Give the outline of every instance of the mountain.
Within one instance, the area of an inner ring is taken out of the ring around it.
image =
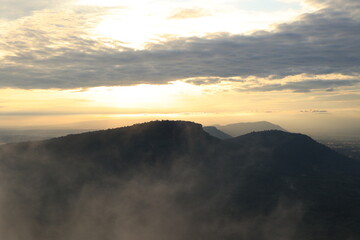
[[[207,127],[203,127],[203,130],[212,136],[213,136],[220,139],[228,139],[233,137],[219,130],[215,127],[211,126],[205,126]]]
[[[308,136],[274,130],[250,133],[239,137],[223,140],[211,136],[205,132],[200,124],[178,121],[156,121],[127,127],[65,136],[44,141],[9,144],[0,146],[0,203],[2,211],[0,218],[0,239],[54,240],[103,239],[107,240],[128,239],[152,239],[267,240],[279,239],[294,240],[317,240],[360,239],[360,206],[360,162],[347,158],[316,142]]]
[[[286,130],[279,126],[266,121],[261,121],[257,122],[250,122],[236,123],[223,126],[219,125],[214,126],[221,131],[225,133],[234,137],[257,131],[274,130],[286,131]]]

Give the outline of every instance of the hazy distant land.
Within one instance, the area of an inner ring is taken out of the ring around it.
[[[15,129],[0,129],[0,144],[21,142],[26,141],[30,141],[50,139],[50,138],[91,131],[95,131],[92,129],[77,129],[55,128],[39,128],[35,129],[29,128],[25,129],[17,128]],[[264,121],[259,121],[257,122],[242,122],[223,125],[204,126],[204,130],[211,135],[221,139],[226,139],[242,135],[253,132],[267,130],[286,130],[278,125]],[[356,159],[360,159],[360,136],[346,135],[346,133],[338,135],[329,133],[325,135],[310,134],[314,139],[345,155]]]

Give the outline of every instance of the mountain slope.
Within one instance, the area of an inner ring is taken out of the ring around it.
[[[233,137],[221,131],[215,127],[211,126],[205,126],[207,127],[203,127],[203,130],[212,136],[213,136],[220,139],[228,139]]]
[[[342,156],[304,135],[277,131],[257,132],[226,140],[220,140],[207,134],[198,123],[175,121],[158,121],[127,127],[67,136],[46,141],[11,144],[0,146],[0,205],[3,210],[0,220],[0,237],[4,239],[54,240],[101,239],[115,240],[120,239],[207,239],[211,240],[220,239],[269,240],[276,239],[299,240],[359,239],[360,201],[360,163]]]
[[[248,176],[241,184],[245,187],[239,194],[246,191],[248,195],[241,201],[248,201],[254,209],[261,209],[273,200],[281,198],[301,204],[302,212],[302,219],[299,223],[299,227],[296,234],[299,239],[343,239],[349,238],[354,234],[359,237],[358,224],[358,216],[360,209],[355,199],[359,199],[359,169],[359,162],[344,157],[304,135],[294,134],[278,131],[265,131],[244,135],[229,141],[233,144],[240,145],[246,150],[244,158],[260,161],[248,166],[243,172]],[[255,152],[248,149],[259,149]],[[260,200],[258,196],[264,196]]]

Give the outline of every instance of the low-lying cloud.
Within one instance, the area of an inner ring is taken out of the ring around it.
[[[309,110],[302,110],[299,112],[306,113],[312,113],[325,114],[329,112],[326,110],[319,110],[315,109],[311,109]]]
[[[143,169],[124,178],[116,177],[110,177],[97,181],[90,181],[80,187],[75,182],[88,174],[88,168],[81,168],[68,171],[62,164],[57,163],[55,159],[50,159],[43,155],[33,163],[37,166],[31,177],[27,174],[31,172],[26,169],[25,174],[18,169],[23,164],[27,165],[18,158],[9,169],[0,172],[0,205],[3,209],[0,219],[0,237],[4,239],[18,240],[22,239],[35,240],[43,240],[48,239],[61,240],[66,239],[71,240],[86,239],[93,240],[104,239],[108,240],[121,239],[139,240],[146,239],[167,239],[180,240],[192,238],[197,239],[205,238],[210,240],[229,239],[234,235],[246,239],[254,237],[265,240],[274,238],[281,239],[292,239],[303,212],[302,205],[297,203],[289,203],[280,199],[274,211],[268,215],[259,214],[239,220],[235,220],[228,216],[212,215],[211,212],[221,207],[222,201],[227,198],[226,192],[214,192],[204,201],[202,194],[206,194],[206,180],[198,168],[175,163],[168,171],[162,171],[160,167]],[[58,172],[53,176],[48,176],[46,171],[54,171]],[[60,191],[62,195],[58,195],[58,187],[69,192]],[[3,161],[0,169],[5,170]],[[72,188],[78,191],[72,193]],[[50,182],[43,182],[46,178]],[[84,163],[79,164],[84,167]],[[198,190],[198,194],[193,193]]]

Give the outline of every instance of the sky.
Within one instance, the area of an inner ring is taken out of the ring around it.
[[[196,121],[205,125],[266,120],[278,124],[291,131],[332,133],[343,132],[360,134],[360,2],[356,0],[207,0],[81,0],[0,0],[0,128],[72,128],[95,129],[122,126],[157,119],[179,119]]]

